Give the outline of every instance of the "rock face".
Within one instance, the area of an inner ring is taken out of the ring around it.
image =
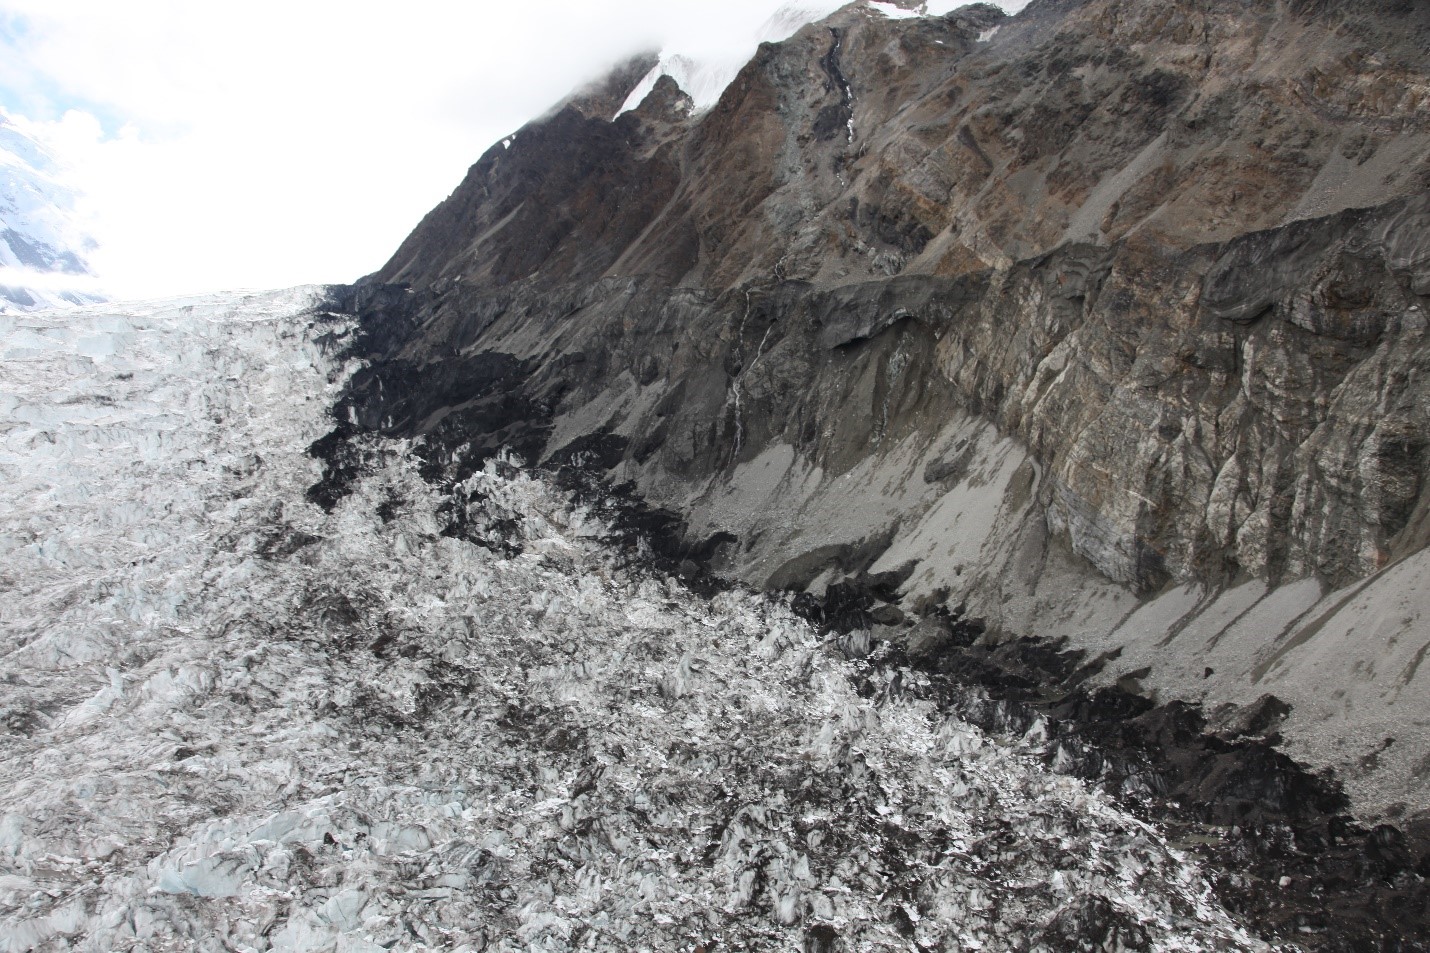
[[[539,459],[595,464],[684,520],[689,549],[722,573],[762,586],[819,590],[844,578],[890,578],[901,613],[962,605],[997,634],[1061,638],[1101,659],[1103,679],[1131,679],[1150,693],[1226,705],[1274,694],[1293,708],[1280,730],[1294,755],[1341,770],[1361,811],[1393,817],[1430,806],[1430,696],[1420,664],[1430,647],[1430,343],[1430,8],[1415,2],[1247,4],[1238,0],[1038,0],[1015,18],[981,5],[940,17],[889,18],[861,2],[758,52],[710,111],[696,114],[674,83],[663,79],[636,110],[609,118],[644,71],[636,63],[490,150],[379,272],[350,293],[367,315],[369,364],[338,408],[343,430],[426,436],[433,473],[466,471],[503,444]]]

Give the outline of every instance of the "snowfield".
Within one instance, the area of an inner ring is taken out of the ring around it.
[[[52,308],[98,301],[98,285],[83,259],[96,247],[76,209],[77,195],[66,181],[61,161],[32,136],[34,126],[22,119],[13,119],[0,110],[0,313]]]
[[[350,368],[335,363],[348,326],[313,310],[314,289],[0,318],[0,951],[46,950],[884,950],[1068,950],[1095,936],[1098,949],[1265,950],[1215,903],[1202,871],[1106,797],[1038,764],[1040,737],[991,738],[933,704],[924,677],[854,659],[775,600],[736,590],[707,601],[640,569],[604,543],[601,521],[546,482],[502,463],[451,489],[424,484],[402,444],[373,442],[371,472],[330,515],[304,500],[320,469],[304,451],[332,425],[326,412]],[[489,546],[441,535],[454,504]]]

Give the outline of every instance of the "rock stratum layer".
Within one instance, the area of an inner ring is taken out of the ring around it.
[[[880,585],[890,601],[878,634],[906,639],[905,618],[943,606],[988,620],[990,635],[1054,638],[1086,653],[1089,677],[1220,707],[1274,694],[1292,707],[1280,730],[1292,755],[1339,771],[1362,814],[1405,819],[1430,806],[1430,697],[1421,663],[1430,647],[1428,308],[1430,291],[1430,10],[1418,3],[1040,0],[1012,19],[985,5],[938,17],[889,18],[859,3],[758,52],[711,111],[696,114],[673,80],[662,80],[637,110],[610,118],[650,61],[633,62],[491,149],[377,274],[346,294],[365,320],[368,363],[343,398],[319,500],[341,493],[345,436],[365,430],[425,438],[431,474],[461,475],[502,445],[539,460],[593,465],[681,519],[690,560],[759,586],[819,590],[843,580]]]

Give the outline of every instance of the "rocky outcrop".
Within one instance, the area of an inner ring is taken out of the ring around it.
[[[1211,704],[1248,703],[1271,691],[1293,706],[1282,732],[1295,755],[1345,771],[1362,811],[1392,815],[1426,807],[1430,712],[1419,663],[1430,646],[1426,485],[1430,424],[1425,310],[1430,306],[1430,66],[1424,5],[1310,3],[1267,6],[1224,0],[1041,0],[1013,19],[982,5],[944,16],[890,20],[859,3],[758,52],[711,111],[695,115],[668,81],[629,114],[604,113],[640,75],[632,67],[599,98],[565,105],[489,151],[358,294],[373,302],[371,361],[338,410],[346,427],[426,436],[431,473],[457,473],[504,444],[543,460],[584,459],[685,521],[688,545],[721,573],[767,587],[820,590],[844,578],[886,577],[901,614],[962,605],[999,633],[1065,639],[1104,660],[1101,678]]]

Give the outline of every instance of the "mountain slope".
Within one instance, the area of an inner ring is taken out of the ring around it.
[[[454,473],[505,443],[553,462],[579,455],[685,520],[690,557],[754,585],[819,591],[841,579],[894,600],[890,619],[961,607],[1002,634],[1066,639],[1099,668],[1096,678],[1218,706],[1275,694],[1292,705],[1282,732],[1298,758],[1342,771],[1362,812],[1397,817],[1429,808],[1430,692],[1425,691],[1430,434],[1426,311],[1430,286],[1429,10],[1415,3],[1250,5],[1230,0],[1043,0],[1010,19],[991,6],[894,19],[859,3],[758,52],[707,114],[691,115],[670,82],[618,119],[559,110],[483,156],[450,199],[431,213],[372,281],[405,284],[405,294],[372,290],[375,364],[356,378],[342,409],[358,428],[425,438]],[[907,637],[896,621],[881,636]]]

